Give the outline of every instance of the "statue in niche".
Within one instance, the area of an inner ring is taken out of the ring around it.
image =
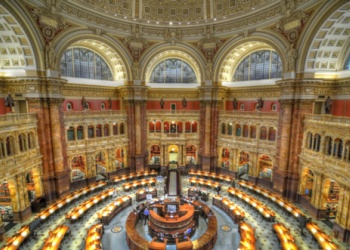
[[[84,110],[88,109],[88,104],[84,96],[83,95],[82,102],[82,106]]]
[[[291,71],[295,71],[295,62],[298,55],[298,51],[294,48],[294,43],[292,43],[287,51],[288,59],[288,70]]]
[[[331,114],[332,102],[331,98],[330,97],[329,95],[325,101],[325,114]]]
[[[263,101],[261,97],[260,96],[257,100],[258,105],[257,106],[257,110],[259,110],[260,111],[263,107]]]
[[[139,81],[140,77],[140,66],[138,60],[135,60],[133,64],[132,70],[133,72],[133,76],[134,80],[138,79]]]
[[[187,99],[186,101],[185,96],[182,100],[182,105],[185,109],[187,106]]]
[[[10,93],[8,93],[8,95],[5,99],[5,107],[8,107],[12,109],[13,105],[14,107],[15,105],[14,101]]]
[[[46,68],[52,69],[54,67],[55,57],[55,53],[51,42],[49,42],[46,46],[45,50],[46,62],[45,61],[46,65]]]
[[[232,102],[233,106],[233,109],[236,110],[238,106],[238,102],[236,98],[233,98],[233,104]]]
[[[108,108],[111,109],[112,109],[112,102],[111,97],[109,97],[108,102]]]
[[[208,59],[208,61],[206,67],[206,73],[205,71],[206,75],[206,80],[210,80],[212,78],[213,64],[211,60],[212,59]]]
[[[163,98],[161,98],[160,102],[160,106],[162,110],[164,107],[164,102]]]

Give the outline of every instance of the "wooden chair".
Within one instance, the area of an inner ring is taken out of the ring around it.
[[[185,241],[181,241],[180,243],[178,238],[176,238],[176,250],[192,250],[193,248],[193,244],[191,240],[187,237],[185,237]]]
[[[163,242],[157,242],[157,237],[154,237],[150,243],[149,244],[149,248],[147,249],[152,250],[166,250],[167,239],[164,239]]]

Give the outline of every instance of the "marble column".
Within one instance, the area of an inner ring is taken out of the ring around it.
[[[201,123],[200,132],[200,141],[201,149],[200,147],[201,156],[201,160],[202,170],[205,171],[210,171],[210,162],[211,164],[210,157],[210,138],[211,128],[210,130],[211,124],[211,101],[201,101],[200,108],[200,125]]]

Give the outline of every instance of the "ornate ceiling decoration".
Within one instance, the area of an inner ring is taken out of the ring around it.
[[[27,36],[26,35],[21,26],[13,16],[4,8],[0,4],[0,69],[22,69],[27,67],[34,68],[35,66],[35,61],[32,49]]]
[[[344,51],[347,47],[346,44],[350,42],[350,3],[346,3],[346,4],[336,11],[326,20],[324,22],[322,26],[314,37],[313,41],[308,52],[307,61],[305,65],[307,71],[313,70],[320,71],[328,71],[343,70],[344,58],[341,57],[348,55],[348,51]]]

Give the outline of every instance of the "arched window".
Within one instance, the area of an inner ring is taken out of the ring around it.
[[[31,149],[35,148],[35,145],[34,134],[35,133],[32,132],[28,133],[28,148]]]
[[[240,106],[240,110],[243,111],[244,111],[245,108],[244,103],[241,103]]]
[[[253,124],[250,128],[250,138],[256,138],[256,128]]]
[[[280,57],[275,51],[269,50],[261,50],[252,53],[243,59],[238,66],[233,76],[232,81],[243,81],[256,80],[276,78],[281,78],[282,74],[282,65]]]
[[[333,156],[335,156],[339,158],[343,157],[342,156],[343,148],[343,140],[338,138],[334,140],[334,143]]]
[[[241,125],[240,124],[236,124],[236,131],[235,135],[237,136],[241,136]]]
[[[104,136],[109,136],[109,126],[110,125],[106,124],[104,126]]]
[[[118,135],[118,125],[119,124],[115,123],[113,125],[113,135]]]
[[[10,156],[15,154],[15,142],[14,137],[10,136],[6,138],[6,148],[7,156]]]
[[[77,139],[79,140],[83,140],[84,138],[84,130],[83,126],[78,126],[77,129]]]
[[[75,131],[74,127],[70,126],[67,130],[67,140],[70,141],[74,141],[75,139]]]
[[[265,128],[264,126],[260,128],[260,139],[262,140],[266,140],[267,136],[267,131],[266,126]]]
[[[313,136],[311,132],[308,132],[306,136],[306,147],[307,149],[311,149],[312,146]]]
[[[4,158],[5,156],[5,144],[3,139],[0,139],[0,159]]]
[[[345,144],[345,155],[344,153],[345,159],[343,160],[350,162],[350,141],[347,141]]]
[[[124,134],[124,123],[121,123],[120,126],[120,134]]]
[[[328,136],[325,137],[325,143],[324,141],[325,145],[324,149],[325,151],[323,152],[327,155],[331,155],[332,151],[332,138]]]
[[[102,137],[102,127],[99,123],[96,127],[96,137]]]
[[[221,132],[222,134],[226,134],[226,124],[224,123],[222,123],[221,128]]]
[[[226,134],[231,135],[233,134],[233,127],[232,123],[229,123],[228,125],[227,123],[228,133]]]
[[[102,80],[114,80],[110,69],[105,61],[101,56],[90,50],[83,48],[70,48],[65,51],[61,59],[60,66],[61,76],[71,77],[82,78]]]
[[[272,127],[270,127],[269,130],[269,141],[275,141],[276,139],[276,129]]]
[[[313,149],[313,150],[318,152],[320,149],[321,136],[319,134],[315,134],[314,136]]]
[[[243,137],[248,137],[249,133],[249,126],[248,125],[244,125],[243,128]]]
[[[164,123],[164,133],[169,133],[169,129],[170,125],[169,127],[169,122],[167,121],[165,122]]]
[[[182,127],[182,122],[177,122],[177,133],[182,133],[182,129],[183,125]]]
[[[344,66],[344,70],[350,70],[350,54],[349,54],[346,61],[345,62]]]
[[[153,121],[151,122],[149,122],[149,131],[150,133],[154,133],[155,131],[155,122]]]
[[[88,138],[94,138],[94,134],[95,136],[94,131],[94,126],[93,125],[89,125],[88,128]]]
[[[26,135],[24,134],[20,134],[18,137],[19,144],[19,148],[20,152],[26,151],[27,150],[27,146]]]
[[[277,111],[277,104],[275,103],[274,102],[271,106],[271,111]]]
[[[197,133],[197,122],[192,122],[191,125],[192,133]]]
[[[67,102],[66,107],[66,108],[68,111],[73,110],[73,104],[71,102]]]
[[[197,83],[197,79],[194,71],[190,65],[186,62],[180,59],[173,58],[171,59],[166,59],[155,66],[155,67],[152,73],[149,81],[152,83]]]

